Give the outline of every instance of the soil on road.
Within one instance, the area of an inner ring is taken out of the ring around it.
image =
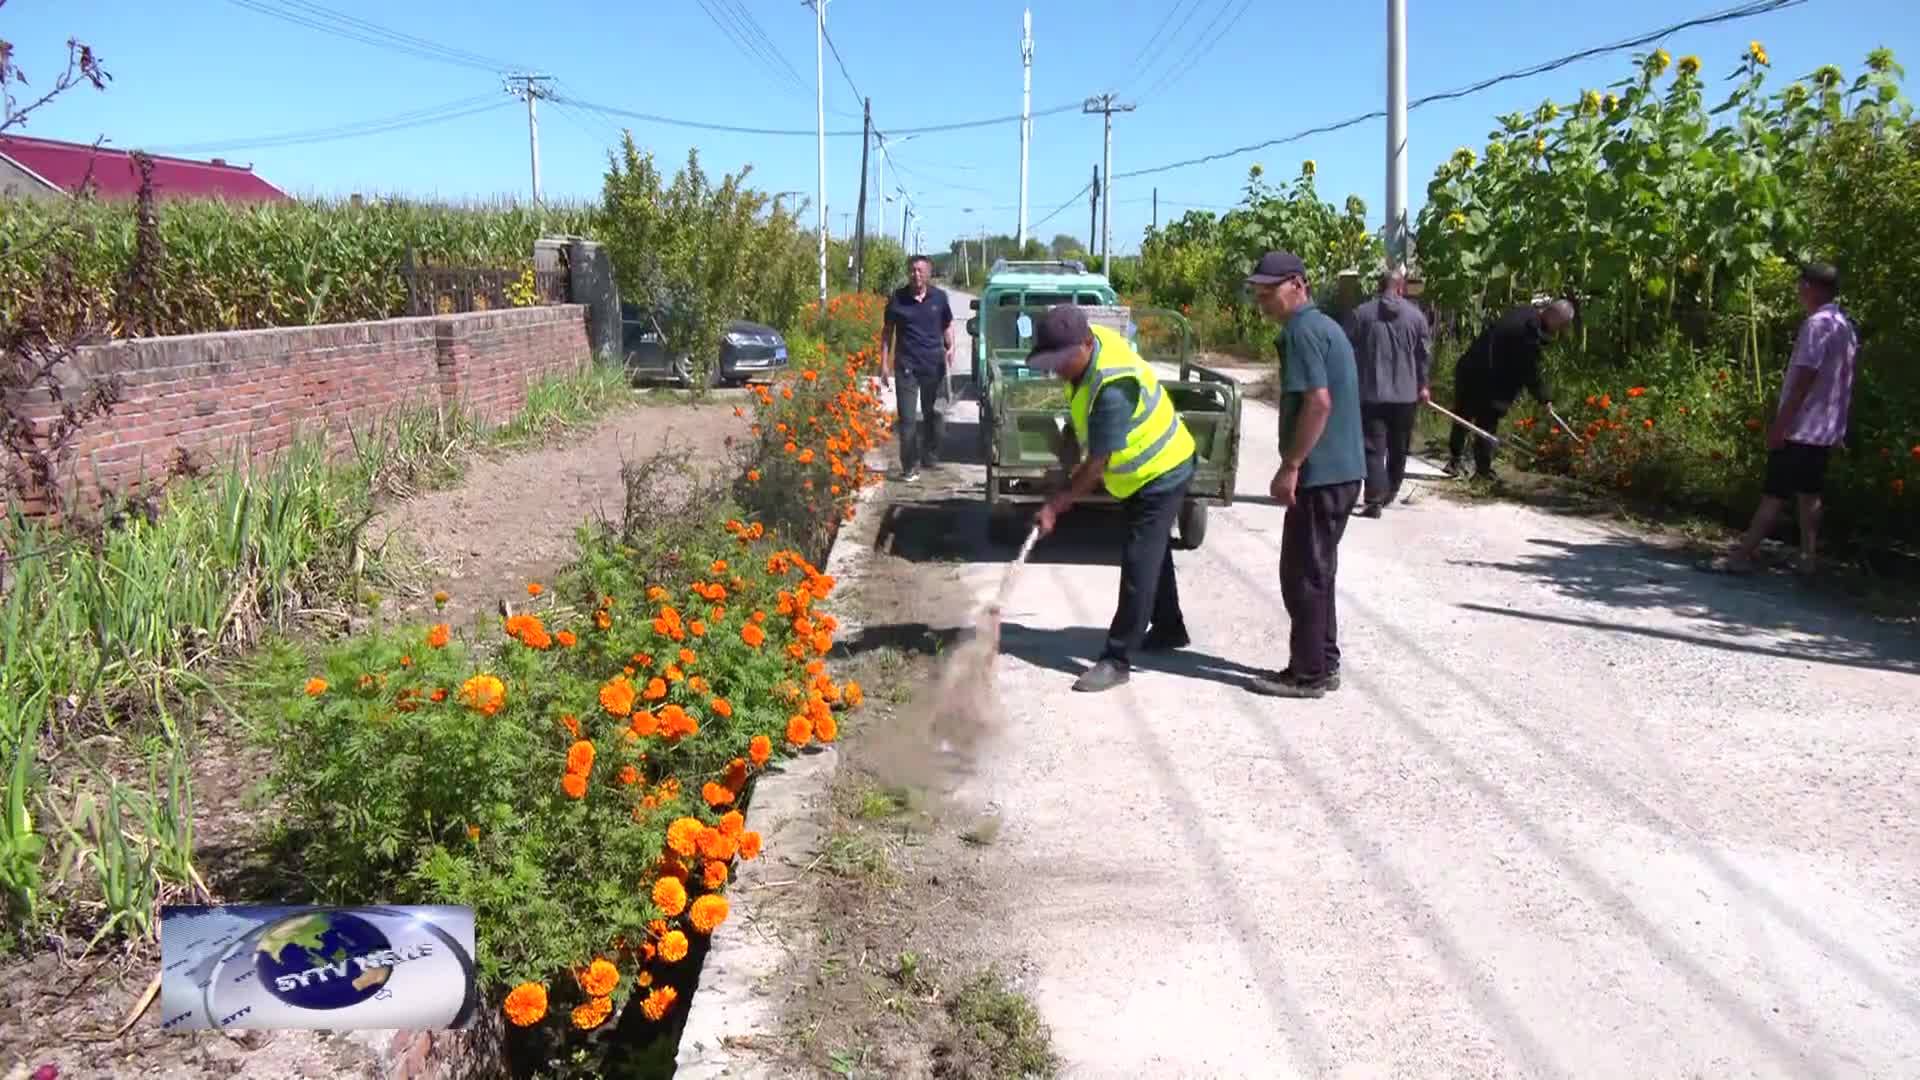
[[[1001,725],[961,794],[1000,809],[1003,823],[992,849],[1002,908],[988,950],[1016,960],[1071,1076],[1510,1075],[1910,1076],[1920,1058],[1920,703],[1920,648],[1909,633],[1770,582],[1701,575],[1684,556],[1612,527],[1515,506],[1429,498],[1350,525],[1341,552],[1338,601],[1344,688],[1319,701],[1271,701],[1246,691],[1248,677],[1284,666],[1287,625],[1276,574],[1283,511],[1264,494],[1277,462],[1274,409],[1246,403],[1236,506],[1215,510],[1203,549],[1175,552],[1192,649],[1140,663],[1129,686],[1098,696],[1071,693],[1071,680],[1098,655],[1118,590],[1116,515],[1080,509],[1038,549],[1009,611],[996,684]],[[1009,552],[987,545],[973,402],[961,400],[951,416],[946,466],[889,492],[893,514],[921,525],[881,535],[888,560],[959,578],[977,605],[997,590]]]

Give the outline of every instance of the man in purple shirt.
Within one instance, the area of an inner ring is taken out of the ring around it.
[[[1803,268],[1798,284],[1798,299],[1808,315],[1800,327],[1783,386],[1778,411],[1767,433],[1768,460],[1762,498],[1748,530],[1729,553],[1711,563],[1713,569],[1733,573],[1752,573],[1759,545],[1772,533],[1789,497],[1796,497],[1801,541],[1800,572],[1813,572],[1824,477],[1831,448],[1843,441],[1848,425],[1858,339],[1852,323],[1835,301],[1839,291],[1839,272],[1830,264],[1812,263]]]

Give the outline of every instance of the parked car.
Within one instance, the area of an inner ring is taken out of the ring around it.
[[[745,320],[732,320],[725,325],[708,378],[709,386],[733,385],[785,368],[789,363],[787,343],[777,329]],[[623,351],[628,372],[632,377],[675,381],[692,383],[693,367],[690,356],[667,357],[658,322],[635,304],[622,302]]]

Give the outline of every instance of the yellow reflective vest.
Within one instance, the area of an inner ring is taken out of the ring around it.
[[[1106,491],[1114,498],[1125,500],[1156,479],[1186,462],[1195,452],[1196,444],[1154,371],[1120,334],[1100,325],[1091,328],[1098,345],[1087,371],[1069,395],[1069,411],[1075,435],[1081,447],[1089,447],[1088,418],[1092,402],[1103,387],[1122,379],[1135,380],[1139,389],[1124,447],[1110,458],[1103,478]]]

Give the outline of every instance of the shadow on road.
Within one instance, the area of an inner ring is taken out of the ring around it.
[[[911,498],[911,488],[898,493],[885,509],[874,542],[875,550],[912,562],[963,561],[989,563],[1010,561],[1018,552],[1018,543],[994,544],[988,540],[988,507],[982,495],[935,489],[926,490],[923,498]],[[1124,526],[1119,509],[1084,506],[1061,520],[1055,532],[1036,545],[1028,562],[1045,565],[1093,565],[1117,567]],[[1023,529],[1031,524],[1030,514],[1021,521]]]
[[[862,627],[851,636],[836,643],[834,656],[850,658],[881,649],[891,649],[904,653],[932,656],[938,655],[975,636],[972,626],[935,627],[926,623],[914,622]]]
[[[1107,633],[1106,627],[1080,626],[1061,629],[1032,627],[1014,621],[1002,623],[1001,651],[1034,666],[1076,677],[1088,669],[1104,650]],[[1190,648],[1167,654],[1141,654],[1132,659],[1135,673],[1161,673],[1214,682],[1241,689],[1249,680],[1272,674]]]
[[[1711,637],[1625,623],[1557,617],[1475,605],[1460,605],[1475,611],[1678,642],[1715,649],[1863,668],[1920,672],[1920,641],[1909,627],[1846,610],[1830,598],[1769,577],[1732,579],[1704,573],[1685,554],[1624,537],[1577,543],[1538,538],[1528,541],[1538,550],[1512,562],[1450,560],[1453,565],[1530,577],[1569,597],[1625,611],[1667,611],[1697,623]],[[1799,639],[1782,643],[1782,634]]]

